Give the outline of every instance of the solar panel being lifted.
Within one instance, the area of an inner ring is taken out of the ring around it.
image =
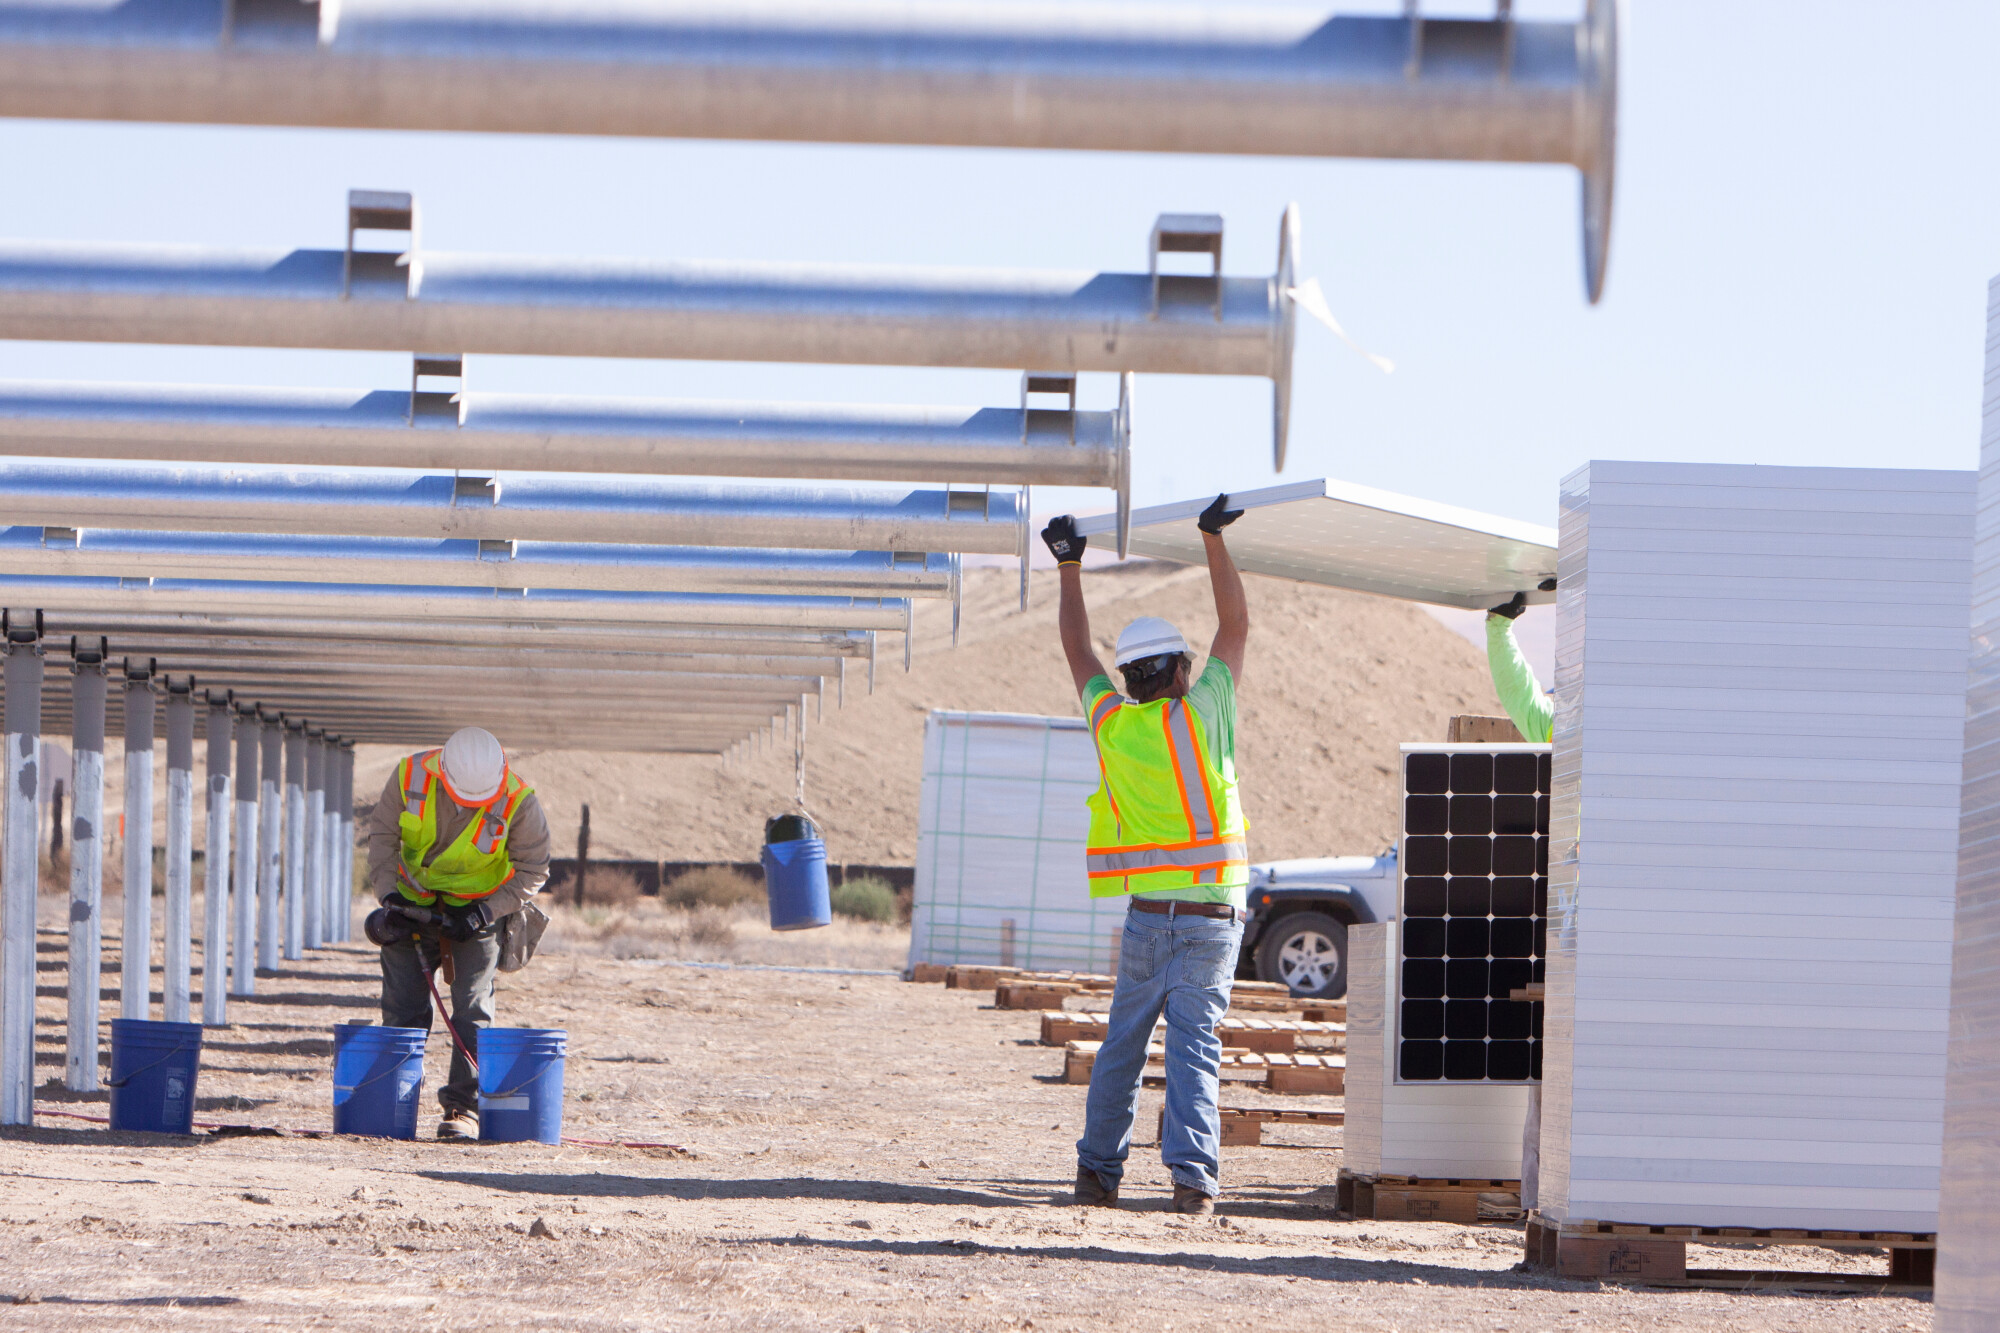
[[[1403,746],[1404,805],[1401,865],[1403,880],[1397,1058],[1398,1080],[1518,1082],[1541,1078],[1542,1004],[1512,998],[1513,993],[1543,979],[1547,900],[1547,844],[1551,758],[1546,744]]]

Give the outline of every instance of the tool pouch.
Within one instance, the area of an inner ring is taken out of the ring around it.
[[[519,971],[530,962],[549,923],[549,919],[531,900],[518,911],[503,918],[500,923],[501,941],[497,970],[508,973]]]

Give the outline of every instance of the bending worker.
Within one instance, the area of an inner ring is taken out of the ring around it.
[[[438,1092],[444,1115],[436,1136],[441,1140],[478,1138],[478,1077],[464,1052],[476,1050],[477,1030],[492,1025],[495,974],[501,957],[501,922],[522,909],[548,880],[550,832],[534,792],[507,764],[497,738],[479,727],[455,732],[442,748],[411,754],[395,766],[370,818],[367,883],[385,909],[371,917],[369,936],[382,946],[382,1013],[385,1026],[430,1029],[433,1018],[430,973],[443,965],[451,996],[450,1026],[456,1034],[447,1083]]]
[[[1088,874],[1092,898],[1130,895],[1106,1039],[1093,1066],[1075,1186],[1078,1204],[1115,1207],[1132,1135],[1137,1097],[1155,1024],[1166,1015],[1166,1104],[1160,1150],[1173,1179],[1173,1207],[1182,1214],[1212,1214],[1219,1189],[1219,1021],[1229,1006],[1246,906],[1247,850],[1235,769],[1236,696],[1249,624],[1244,588],[1220,532],[1243,511],[1228,510],[1222,494],[1199,517],[1219,623],[1204,669],[1194,678],[1188,644],[1172,625],[1155,617],[1136,619],[1118,637],[1114,664],[1124,679],[1122,696],[1095,655],[1082,591],[1080,558],[1086,544],[1069,515],[1055,519],[1042,534],[1059,563],[1061,642],[1093,734],[1101,768],[1101,786],[1089,797]]]

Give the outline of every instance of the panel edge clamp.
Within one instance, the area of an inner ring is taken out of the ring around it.
[[[419,285],[420,273],[416,257],[418,242],[418,210],[413,193],[366,189],[350,189],[347,198],[346,238],[342,269],[341,300],[350,299],[357,258],[361,259],[363,270],[404,267],[404,299],[414,299]],[[354,240],[358,231],[402,232],[408,236],[406,248],[400,253],[366,251],[356,252]]]
[[[1150,236],[1148,269],[1151,291],[1150,319],[1157,320],[1160,314],[1162,281],[1166,279],[1207,286],[1214,320],[1220,324],[1223,319],[1223,217],[1218,214],[1164,213],[1157,216]],[[1213,262],[1212,272],[1207,277],[1163,275],[1160,270],[1160,256],[1164,253],[1210,254]]]

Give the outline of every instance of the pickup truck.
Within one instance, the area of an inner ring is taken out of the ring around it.
[[[1254,864],[1249,868],[1248,913],[1238,969],[1239,978],[1284,983],[1295,995],[1331,999],[1344,996],[1347,988],[1347,929],[1350,924],[1392,920],[1397,912],[1399,880],[1396,854],[1392,851],[1382,855],[1305,859]]]

